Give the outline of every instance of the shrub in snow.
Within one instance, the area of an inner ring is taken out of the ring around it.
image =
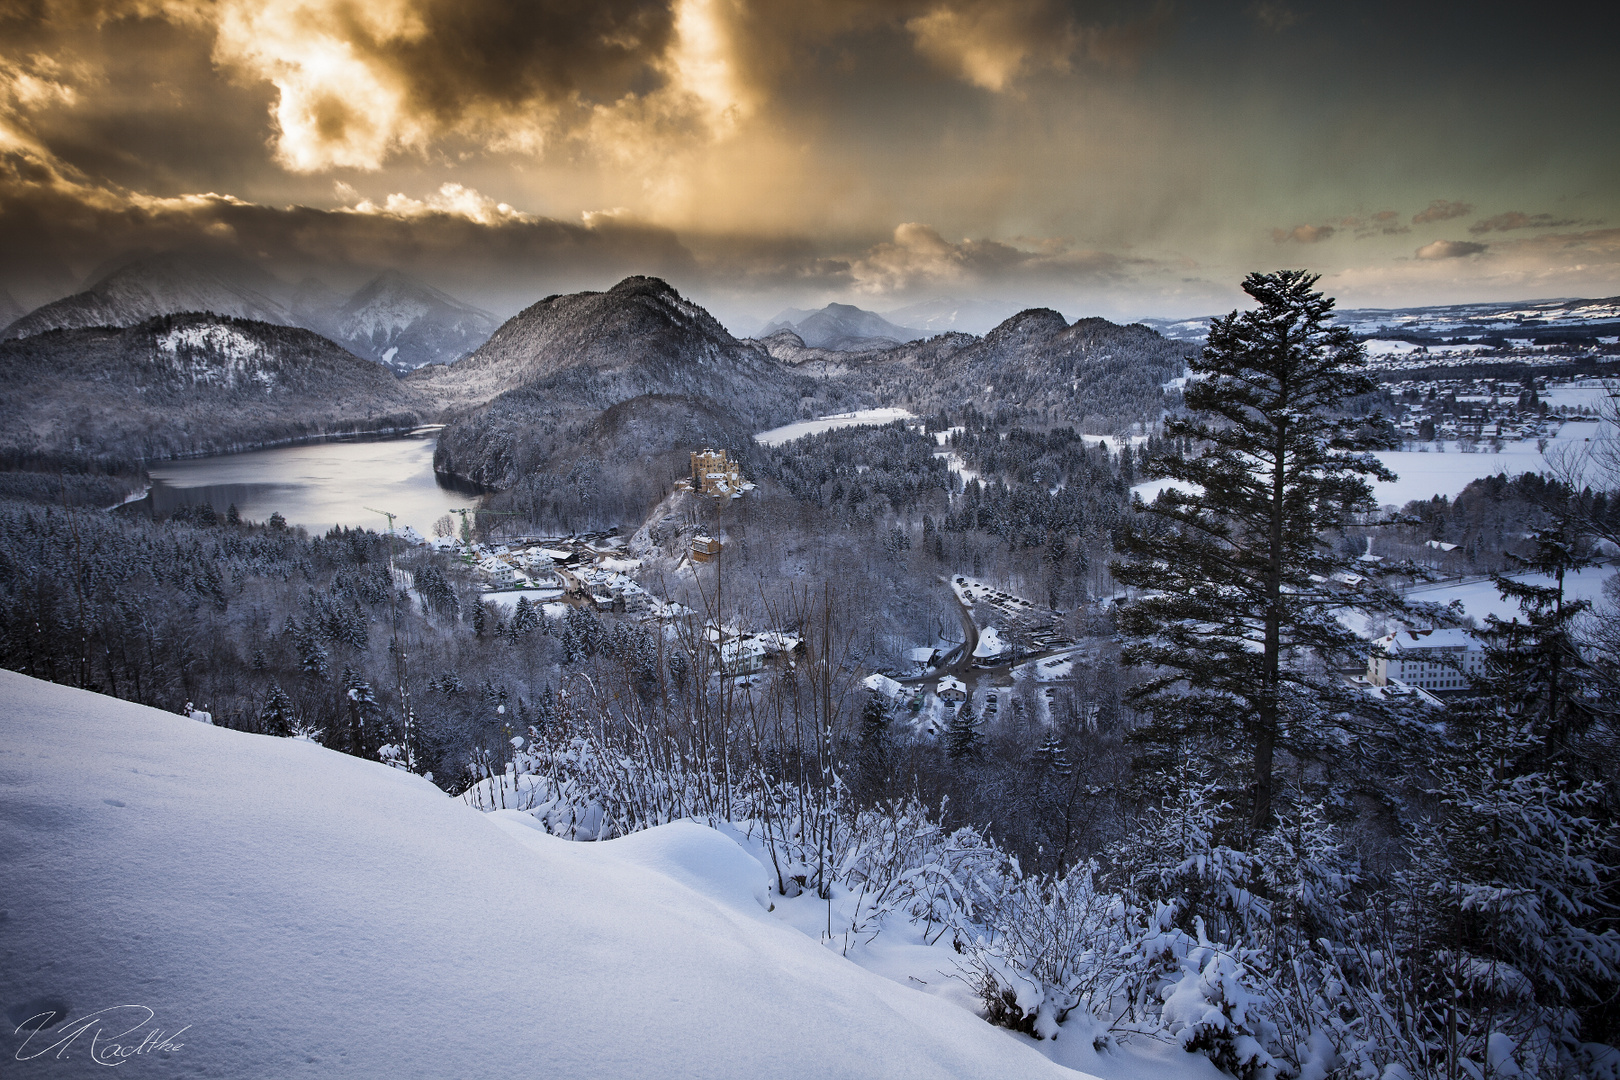
[[[1269,1014],[1268,1003],[1261,987],[1263,980],[1252,967],[1232,953],[1205,940],[1201,933],[1196,943],[1177,933],[1160,940],[1161,947],[1177,955],[1181,977],[1162,986],[1161,1025],[1186,1051],[1203,1053],[1218,1067],[1241,1080],[1269,1080],[1279,1074],[1279,1064],[1266,1048],[1276,1043],[1278,1031]]]
[[[1106,1012],[1109,1004],[1125,988],[1135,968],[1132,945],[1135,936],[1122,899],[1096,889],[1094,863],[1077,866],[1064,875],[1023,875],[1016,860],[1007,857],[1000,864],[999,880],[976,911],[977,927],[962,927],[958,933],[970,937],[964,946],[963,975],[978,995],[990,1022],[1044,1039],[1057,1037],[1059,1027],[1077,1007]]]

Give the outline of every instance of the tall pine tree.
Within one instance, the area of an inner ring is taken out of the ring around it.
[[[1346,399],[1372,390],[1363,348],[1345,327],[1331,325],[1334,301],[1313,289],[1317,276],[1299,270],[1251,274],[1242,285],[1258,307],[1216,319],[1184,393],[1190,415],[1166,421],[1169,449],[1146,464],[1152,475],[1177,481],[1122,529],[1113,575],[1139,594],[1120,614],[1121,629],[1130,636],[1125,662],[1157,669],[1133,694],[1134,703],[1151,711],[1161,740],[1169,744],[1200,730],[1225,744],[1235,766],[1248,772],[1248,827],[1261,832],[1272,817],[1274,757],[1291,700],[1334,695],[1333,683],[1311,673],[1311,655],[1356,647],[1359,640],[1336,620],[1337,612],[1352,602],[1331,576],[1355,568],[1354,559],[1326,539],[1354,514],[1375,509],[1366,477],[1393,478],[1367,451],[1375,447],[1363,424],[1340,413]],[[1353,603],[1394,605],[1393,596],[1374,592]]]

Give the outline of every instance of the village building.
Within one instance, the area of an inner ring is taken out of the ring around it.
[[[492,555],[482,560],[478,565],[478,569],[485,578],[491,585],[499,587],[503,586],[510,587],[515,583],[515,572],[513,567],[503,560]]]
[[[701,562],[705,563],[711,561],[721,553],[724,545],[717,539],[706,535],[700,534],[693,537],[691,545],[691,557],[693,562]]]
[[[1483,646],[1473,634],[1463,629],[1450,628],[1426,630],[1401,630],[1376,640],[1381,652],[1370,659],[1367,680],[1374,686],[1383,687],[1398,683],[1436,694],[1454,693],[1468,689],[1470,677],[1483,674],[1485,655]]]
[[[964,701],[968,697],[966,685],[960,680],[952,676],[945,676],[938,681],[936,692],[937,696],[946,703],[955,704]]]
[[[936,665],[940,658],[940,651],[936,648],[929,646],[921,646],[908,649],[905,654],[908,660],[920,670]]]
[[[905,686],[892,678],[878,673],[867,676],[861,683],[868,690],[885,698],[892,702],[902,702],[908,697]]]
[[[780,631],[745,632],[734,626],[717,627],[712,624],[704,628],[704,638],[718,651],[720,668],[726,675],[746,675],[760,671],[770,659],[775,658],[790,665],[792,656],[805,650],[801,637]]]

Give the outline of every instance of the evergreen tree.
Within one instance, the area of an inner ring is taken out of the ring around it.
[[[381,708],[373,690],[363,677],[350,666],[345,665],[341,675],[344,691],[346,728],[341,749],[350,754],[362,757],[371,757],[382,743],[380,721]]]
[[[259,716],[260,726],[266,734],[289,738],[296,733],[297,725],[293,703],[277,682],[273,681]]]
[[[889,713],[887,703],[881,695],[875,692],[868,694],[861,717],[857,760],[861,789],[859,793],[863,800],[872,800],[883,796],[890,775],[892,751]]]
[[[1576,1075],[1570,1064],[1579,1047],[1583,1013],[1602,1031],[1620,985],[1620,935],[1612,925],[1612,897],[1620,867],[1620,833],[1605,811],[1601,784],[1570,782],[1522,763],[1542,759],[1545,746],[1524,717],[1496,708],[1487,722],[1468,726],[1442,766],[1434,792],[1439,804],[1430,820],[1418,823],[1410,867],[1404,873],[1401,952],[1411,958],[1410,1022],[1425,1040],[1477,1065],[1506,1058],[1526,1076]],[[1496,1066],[1493,1075],[1516,1075]]]
[[[531,605],[527,597],[519,597],[514,610],[514,615],[510,628],[514,638],[519,637],[528,633],[539,625],[541,621],[541,614],[537,609],[539,605]]]
[[[1062,774],[1066,774],[1071,769],[1071,764],[1067,759],[1065,742],[1062,737],[1054,734],[1043,742],[1034,752],[1034,759],[1043,769]]]
[[[1502,598],[1517,601],[1523,617],[1507,621],[1493,615],[1486,618],[1487,674],[1480,686],[1492,707],[1522,718],[1531,736],[1543,741],[1547,754],[1566,755],[1573,737],[1587,728],[1599,713],[1613,713],[1613,702],[1607,705],[1591,690],[1594,675],[1583,659],[1573,634],[1575,620],[1592,607],[1589,601],[1568,599],[1564,594],[1566,575],[1597,564],[1585,546],[1572,493],[1557,484],[1542,495],[1553,520],[1529,534],[1533,552],[1527,556],[1508,554],[1524,570],[1546,576],[1551,582],[1521,581],[1496,572],[1490,576]]]
[[[1248,767],[1250,828],[1263,831],[1272,816],[1274,758],[1290,697],[1336,695],[1331,681],[1307,674],[1308,654],[1355,648],[1360,642],[1334,618],[1348,598],[1326,584],[1331,575],[1352,565],[1350,557],[1335,550],[1324,534],[1344,524],[1347,514],[1375,509],[1366,477],[1393,477],[1367,450],[1373,448],[1360,423],[1338,414],[1346,398],[1372,391],[1363,348],[1345,327],[1330,324],[1333,301],[1312,289],[1317,277],[1302,270],[1250,275],[1242,285],[1259,307],[1215,320],[1184,397],[1191,415],[1166,421],[1172,448],[1148,464],[1153,474],[1178,481],[1122,530],[1114,577],[1143,593],[1120,613],[1121,629],[1133,638],[1123,655],[1127,663],[1158,668],[1131,696],[1154,716],[1153,736],[1166,745],[1200,728],[1224,740],[1237,768]],[[1381,607],[1394,604],[1392,596],[1373,594]]]
[[[981,748],[982,738],[970,702],[964,701],[947,726],[946,739],[946,749],[948,757],[955,761],[976,756]]]

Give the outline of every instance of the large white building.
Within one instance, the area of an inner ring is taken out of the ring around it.
[[[1399,683],[1433,692],[1461,691],[1469,687],[1469,678],[1484,673],[1484,650],[1480,641],[1468,630],[1453,629],[1401,630],[1378,639],[1376,643],[1382,651],[1369,661],[1368,681],[1377,687]]]

